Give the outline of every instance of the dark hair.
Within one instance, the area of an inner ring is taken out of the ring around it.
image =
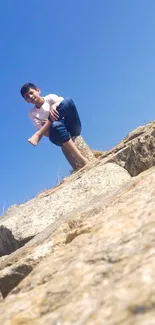
[[[32,83],[27,83],[23,85],[20,91],[20,92],[22,96],[23,98],[24,96],[29,90],[31,88],[36,90],[38,88]]]

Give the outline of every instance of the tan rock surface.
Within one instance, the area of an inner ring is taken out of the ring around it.
[[[22,245],[50,224],[75,208],[78,208],[81,204],[86,203],[94,197],[94,195],[98,195],[98,191],[104,192],[104,188],[107,193],[107,188],[111,189],[112,193],[115,186],[113,181],[109,183],[103,180],[107,177],[108,171],[104,169],[103,165],[112,162],[126,169],[131,176],[135,176],[147,169],[155,165],[155,122],[152,122],[147,125],[139,127],[128,134],[128,136],[112,149],[98,155],[101,162],[101,164],[96,163],[96,167],[91,168],[91,166],[87,168],[87,173],[80,171],[67,178],[67,182],[54,189],[43,192],[32,200],[22,205],[13,207],[9,209],[5,216],[1,219],[0,223],[10,229],[15,239],[20,241]],[[118,187],[126,180],[126,176],[122,174]],[[111,175],[115,173],[116,166],[111,169],[109,177],[111,180]],[[116,172],[116,178],[118,177],[119,172]],[[79,136],[79,144],[81,141]],[[43,209],[45,205],[47,209]]]
[[[99,164],[83,173],[79,171],[77,174],[71,176],[68,181],[52,190],[46,191],[33,199],[15,208],[9,212],[0,220],[0,224],[5,226],[11,230],[14,237],[21,242],[24,242],[43,230],[52,223],[53,223],[59,218],[84,204],[89,202],[100,194],[104,194],[107,197],[119,189],[123,183],[130,179],[130,176],[126,170],[116,164],[109,164],[105,165],[101,161]]]
[[[0,324],[9,325],[70,325],[74,324],[81,325],[155,325],[155,282],[154,278],[155,262],[155,169],[154,139],[155,135],[155,121],[133,131],[115,147],[103,154],[98,151],[99,162],[92,164],[70,176],[59,186],[41,193],[34,199],[20,206],[14,206],[9,209],[1,224],[2,233],[1,244],[5,243],[3,230],[11,231],[8,237],[6,231],[7,245],[9,238],[16,236],[22,243],[36,235],[28,243],[11,254],[0,258],[0,290],[4,298],[0,295]],[[131,178],[126,170],[133,176],[138,176]]]
[[[144,126],[141,126],[129,133],[127,137],[120,142],[120,143],[110,150],[106,152],[100,157],[105,163],[109,161],[114,162],[123,167],[129,172],[131,176],[135,176],[147,169],[155,165],[155,122],[152,122]]]
[[[81,212],[68,216],[66,222],[60,225],[39,247],[39,243],[33,249],[37,251],[36,256],[42,255],[40,263],[35,266],[32,271],[10,294],[0,305],[0,324],[9,325],[18,325],[31,324],[40,325],[44,324],[51,325],[68,325],[72,324],[91,325],[97,324],[114,325],[154,325],[155,315],[155,282],[154,278],[155,262],[155,199],[155,166],[124,184],[117,194],[112,196],[105,203],[104,194],[99,196],[94,203],[92,210],[87,207],[85,214]],[[9,269],[6,260],[12,256],[3,259],[3,271],[5,271],[4,265]],[[27,253],[31,246],[34,239],[26,245]],[[18,263],[22,262],[23,257],[21,253]],[[46,253],[49,248],[49,254]]]

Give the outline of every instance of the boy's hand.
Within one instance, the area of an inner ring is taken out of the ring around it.
[[[50,117],[52,121],[58,120],[59,116],[59,114],[57,110],[57,107],[54,105],[52,105],[52,107],[49,113]]]

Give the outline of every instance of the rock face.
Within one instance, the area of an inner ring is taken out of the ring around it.
[[[12,232],[7,228],[3,226],[0,226],[0,256],[6,255],[11,253],[12,252],[16,250],[20,247],[20,243],[16,240],[12,234]]]
[[[82,173],[80,172],[72,176],[65,182],[61,185],[51,190],[42,193],[32,200],[27,202],[11,211],[11,215],[7,214],[2,219],[0,223],[10,229],[16,240],[21,242],[26,241],[40,232],[52,223],[54,223],[57,219],[61,218],[68,213],[89,202],[97,196],[97,195],[102,194],[107,196],[113,193],[125,182],[130,178],[129,173],[124,169],[116,164],[112,164],[110,163],[105,165],[101,162],[92,169],[87,170],[87,173]]]
[[[49,209],[46,199],[55,202],[62,200],[65,211],[46,223],[46,213],[44,219],[47,227],[43,226],[38,216],[38,227],[41,231],[33,231],[37,235],[26,244],[8,256],[0,257],[0,290],[3,297],[0,297],[0,324],[9,325],[95,325],[132,325],[155,325],[155,282],[154,278],[155,262],[155,198],[155,173],[154,160],[153,145],[150,144],[153,139],[154,122],[133,132],[117,146],[110,151],[101,155],[98,164],[91,165],[84,169],[70,176],[64,183],[52,190],[46,191],[38,195],[35,199],[9,211],[3,219],[3,224],[11,222],[12,217],[17,223],[26,210],[28,221],[24,231],[32,227],[29,217],[30,210],[38,211],[44,204],[44,210]],[[133,153],[136,147],[138,152],[130,158],[123,153],[124,149]],[[71,198],[69,204],[65,196],[65,188]],[[21,238],[20,232],[14,228],[13,232]],[[128,169],[137,176],[132,177],[127,173]],[[141,136],[145,139],[140,151]],[[124,165],[125,169],[115,164]],[[74,200],[72,192],[76,193]]]
[[[105,161],[112,161],[125,168],[129,172],[131,176],[135,176],[147,169],[155,165],[155,121],[148,124],[149,125],[139,127],[132,132],[123,140],[115,147],[102,155],[102,159]]]

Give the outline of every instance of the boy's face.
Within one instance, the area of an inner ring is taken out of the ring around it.
[[[26,94],[24,96],[25,100],[29,103],[36,104],[34,105],[40,104],[41,99],[42,99],[40,95],[40,91],[41,90],[37,89],[30,88]]]

